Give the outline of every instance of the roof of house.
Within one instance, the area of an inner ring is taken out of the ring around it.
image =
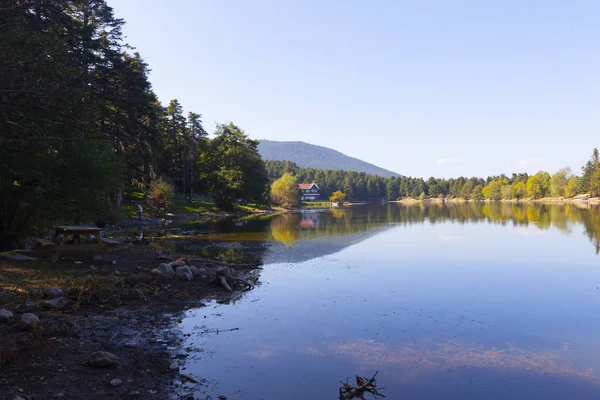
[[[317,184],[313,183],[304,184],[306,183],[304,183],[300,183],[302,184],[298,184],[300,190],[301,189],[311,189],[313,186],[319,189]]]

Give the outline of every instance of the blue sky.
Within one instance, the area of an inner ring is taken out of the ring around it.
[[[299,140],[329,147],[405,175],[427,177],[485,176],[499,173],[553,171],[568,165],[577,173],[600,142],[600,1],[456,1],[347,1],[175,0],[168,2],[140,0],[108,0],[116,15],[128,21],[124,29],[128,42],[138,50],[152,69],[150,80],[163,104],[176,97],[187,111],[202,113],[206,130],[213,131],[216,122],[233,121],[254,139]]]

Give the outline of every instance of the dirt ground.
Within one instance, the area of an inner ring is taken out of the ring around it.
[[[102,252],[100,260],[65,258],[54,264],[44,260],[32,261],[14,261],[0,260],[0,309],[6,309],[14,313],[13,321],[0,323],[0,399],[15,399],[18,395],[23,399],[164,399],[176,397],[193,399],[194,386],[202,385],[202,377],[189,376],[169,367],[180,357],[185,356],[185,351],[177,351],[182,339],[176,323],[185,309],[203,306],[202,301],[215,299],[220,302],[229,302],[236,293],[231,294],[212,281],[219,263],[195,258],[186,262],[206,269],[206,277],[184,282],[176,278],[168,279],[150,272],[164,262],[182,258],[180,254],[158,253],[148,247],[130,245]],[[44,299],[43,290],[48,287],[60,287],[73,303],[69,309],[62,311],[44,309],[41,305]],[[108,368],[92,368],[85,363],[89,355],[96,351],[109,351],[119,358],[117,366]],[[26,301],[34,302],[31,312],[40,317],[40,323],[32,329],[25,329],[19,322]],[[233,268],[235,274],[251,281],[258,280],[257,269]],[[122,382],[116,386],[114,379]]]

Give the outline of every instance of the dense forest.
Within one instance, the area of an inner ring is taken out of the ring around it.
[[[513,174],[509,177],[504,175],[482,178],[472,177],[468,178],[464,177],[445,179],[431,177],[427,179],[407,177],[384,177],[351,171],[337,170],[324,170],[309,168],[299,168],[295,163],[287,161],[266,161],[267,173],[271,181],[279,178],[285,172],[295,173],[298,182],[310,183],[315,182],[320,186],[322,198],[326,199],[337,190],[343,191],[347,198],[360,201],[393,200],[405,198],[457,198],[477,200],[492,200],[553,197],[573,197],[579,194],[588,193],[594,196],[600,195],[600,164],[598,150],[594,149],[590,160],[583,166],[581,176],[574,175],[569,168],[564,168],[552,175],[542,170],[532,176],[525,173]]]
[[[117,218],[124,191],[131,186],[147,194],[153,182],[168,182],[167,186],[189,197],[196,193],[210,193],[221,207],[227,207],[240,198],[262,200],[267,185],[265,168],[257,150],[258,142],[251,140],[233,123],[218,125],[213,140],[209,140],[200,115],[193,112],[184,115],[182,105],[174,99],[165,106],[159,102],[148,79],[149,69],[141,56],[125,43],[122,32],[123,20],[115,18],[112,10],[104,0],[3,1],[0,11],[0,153],[0,248],[9,246],[29,228],[47,218],[78,223],[82,220]]]

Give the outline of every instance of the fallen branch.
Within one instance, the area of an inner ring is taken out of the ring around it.
[[[233,292],[231,285],[236,284],[241,284],[244,286],[244,290],[251,290],[255,287],[249,282],[243,279],[232,276],[231,271],[228,267],[224,266],[220,267],[216,270],[216,276],[214,280],[218,280],[221,285],[229,292]]]
[[[365,393],[369,393],[373,395],[373,397],[387,397],[377,391],[382,390],[386,388],[378,388],[376,382],[378,371],[369,379],[356,375],[356,388],[348,383],[348,378],[345,382],[339,381],[343,385],[339,390],[339,400],[349,400],[358,398],[359,399],[365,400],[364,395]]]

